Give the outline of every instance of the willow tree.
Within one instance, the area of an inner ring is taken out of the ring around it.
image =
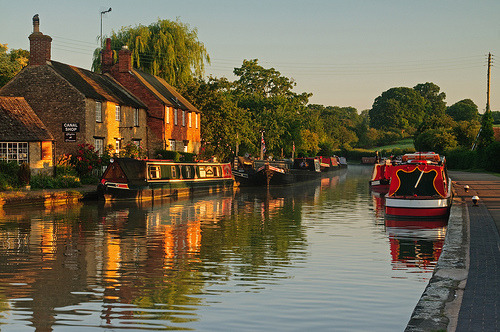
[[[171,84],[178,87],[183,86],[194,76],[203,76],[205,62],[209,63],[210,59],[204,44],[198,40],[197,29],[192,29],[186,24],[179,21],[160,20],[147,26],[142,25],[123,27],[119,32],[111,31],[111,46],[116,57],[117,51],[126,45],[132,53],[132,60],[133,66],[151,74],[161,77]],[[100,47],[94,53],[92,69],[99,72],[101,67]]]

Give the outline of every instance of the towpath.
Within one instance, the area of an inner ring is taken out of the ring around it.
[[[470,231],[469,270],[456,325],[456,331],[500,331],[500,239],[499,235],[500,225],[500,177],[491,174],[460,172],[449,172],[454,181],[456,193],[465,202],[468,212],[470,223]],[[479,198],[479,203],[475,206],[470,198],[476,194]],[[470,187],[467,193],[464,189],[465,185]]]

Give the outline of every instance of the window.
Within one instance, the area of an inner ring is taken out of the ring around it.
[[[102,138],[94,138],[94,144],[95,150],[98,154],[100,157],[103,153],[104,141]]]
[[[177,125],[178,123],[177,109],[174,109],[174,125]]]
[[[171,178],[176,179],[177,177],[177,173],[176,166],[171,166]]]
[[[171,139],[169,141],[170,150],[173,151],[177,150],[176,149],[176,141]]]
[[[182,110],[182,126],[186,126],[186,121],[185,112],[186,111]]]
[[[188,120],[189,126],[191,129],[192,125],[192,112],[189,112],[188,115]]]
[[[120,153],[121,141],[122,140],[117,139],[115,145],[115,153],[118,154]]]
[[[195,125],[198,130],[198,124],[199,114],[195,113]]]
[[[149,168],[149,175],[150,179],[160,179],[161,177],[160,166],[152,165],[150,165]]]
[[[170,108],[166,106],[165,107],[165,113],[166,123],[169,124],[170,122]]]
[[[184,140],[183,143],[183,152],[188,152],[188,148],[189,140]]]
[[[139,109],[135,108],[137,109],[134,109],[134,126],[137,127],[139,126]]]
[[[96,122],[102,122],[102,106],[101,102],[96,102]]]
[[[115,120],[119,122],[121,121],[121,109],[119,105],[118,105],[116,106],[115,107]]]
[[[28,162],[28,142],[0,142],[0,160],[9,162],[10,161],[15,161],[20,164],[24,162]]]
[[[133,138],[132,143],[138,148],[142,147],[140,146],[141,140],[134,139]]]

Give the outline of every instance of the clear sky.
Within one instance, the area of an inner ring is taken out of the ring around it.
[[[500,57],[500,0],[363,0],[255,0],[251,1],[229,0],[186,0],[180,1],[158,0],[87,0],[83,1],[63,0],[0,0],[0,42],[12,48],[30,49],[28,37],[32,30],[32,16],[38,13],[40,17],[40,31],[52,37],[52,59],[90,70],[93,50],[98,46],[101,11],[112,8],[102,19],[103,36],[124,26],[147,25],[161,19],[179,20],[198,30],[199,40],[204,43],[211,58],[211,64],[206,67],[206,74],[234,79],[232,72],[235,67],[240,67],[244,59],[258,59],[260,64],[267,68],[272,67],[296,81],[295,93],[307,92],[314,93],[309,102],[332,106],[352,106],[360,111],[371,108],[375,98],[392,87],[414,87],[417,83],[434,82],[447,94],[447,106],[466,98],[473,99],[483,113],[486,103],[487,53]],[[491,78],[491,109],[500,110],[500,68],[493,66]]]

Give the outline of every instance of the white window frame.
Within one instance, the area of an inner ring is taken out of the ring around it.
[[[118,105],[116,105],[115,108],[115,119],[117,122],[121,122],[121,107]]]
[[[29,163],[29,147],[28,142],[0,142],[0,160],[8,162],[15,161],[19,164],[24,162]]]
[[[178,125],[178,111],[175,107],[174,110],[174,125]]]
[[[98,101],[96,103],[96,114],[95,112],[96,118],[96,122],[102,123],[102,103]]]
[[[169,139],[169,146],[171,151],[175,151],[176,147],[176,141],[172,139]]]
[[[120,139],[116,139],[115,144],[115,153],[118,154],[120,153],[121,145],[121,141]]]
[[[165,107],[165,113],[166,123],[169,124],[170,122],[170,107],[166,106]]]
[[[136,108],[134,110],[134,125],[135,127],[139,127],[139,110],[140,109]]]
[[[196,129],[198,129],[199,121],[199,114],[195,113],[195,125]]]
[[[192,128],[192,112],[188,112],[188,118],[189,128]]]
[[[185,112],[186,114],[185,110],[182,110],[182,126],[185,127],[186,125],[186,119]]]
[[[95,151],[99,154],[97,155],[102,156],[104,151],[104,139],[102,138],[94,138],[94,145]]]

